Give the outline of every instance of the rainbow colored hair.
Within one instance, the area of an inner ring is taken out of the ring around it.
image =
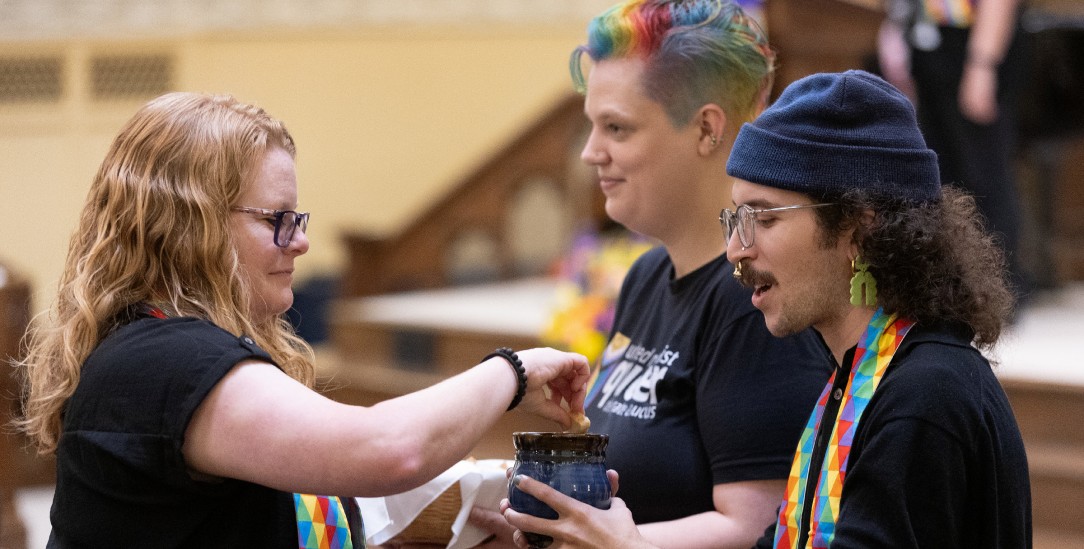
[[[741,122],[750,121],[765,107],[766,96],[774,75],[775,56],[758,24],[731,0],[625,0],[595,17],[588,26],[588,42],[572,51],[570,69],[574,86],[579,93],[586,93],[586,78],[581,64],[584,52],[595,62],[613,58],[639,57],[646,61],[643,84],[646,95],[663,106],[675,127],[685,125],[699,108],[708,103],[717,104]]]

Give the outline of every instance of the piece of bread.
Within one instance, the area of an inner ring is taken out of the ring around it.
[[[590,419],[586,417],[583,413],[571,413],[572,424],[569,430],[570,433],[577,434],[583,434],[587,433],[590,427],[591,423]]]

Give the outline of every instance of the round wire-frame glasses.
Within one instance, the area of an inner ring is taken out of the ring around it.
[[[755,235],[755,223],[761,214],[810,208],[814,208],[834,205],[834,203],[814,203],[758,209],[745,205],[738,206],[735,211],[725,208],[721,212],[719,218],[728,242],[732,237],[733,233],[737,231],[741,244],[745,249],[753,246]]]
[[[235,211],[264,216],[269,219],[273,219],[274,231],[273,241],[276,246],[285,248],[290,244],[298,227],[304,233],[307,228],[310,215],[307,211],[303,213],[291,210],[273,210],[261,208],[239,206],[231,209]]]

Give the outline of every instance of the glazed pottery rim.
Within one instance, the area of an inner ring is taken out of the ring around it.
[[[560,432],[538,431],[517,431],[512,433],[514,439],[523,439],[527,438],[536,439],[550,438],[562,440],[589,440],[593,439],[598,440],[608,440],[608,435],[599,433],[576,433]]]
[[[535,432],[525,431],[513,433],[513,444],[517,451],[532,452],[558,453],[571,452],[575,454],[586,453],[604,456],[609,439],[608,434],[586,433],[581,434],[560,432]]]
[[[578,438],[582,436],[587,438],[602,437],[610,438],[608,434],[602,433],[566,433],[558,431],[517,431],[511,434],[513,436],[528,435],[533,435],[560,438]]]

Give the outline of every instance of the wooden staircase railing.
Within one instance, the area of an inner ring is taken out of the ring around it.
[[[553,239],[568,239],[574,229],[601,224],[606,217],[593,175],[580,163],[579,152],[587,131],[581,95],[569,94],[488,161],[436,202],[403,231],[386,239],[362,234],[346,234],[343,238],[348,254],[347,271],[340,292],[346,297],[443,287],[473,282],[487,282],[541,274],[563,248],[563,242],[547,242]],[[534,245],[555,251],[547,257],[522,248]],[[543,196],[543,202],[530,202],[532,196]]]
[[[0,549],[27,549],[27,533],[22,518],[18,515],[15,497],[16,490],[29,485],[51,484],[55,478],[55,459],[38,457],[28,446],[28,440],[24,435],[14,432],[10,423],[18,412],[21,387],[10,361],[24,357],[21,343],[30,319],[30,306],[31,292],[30,285],[26,278],[0,264]]]

